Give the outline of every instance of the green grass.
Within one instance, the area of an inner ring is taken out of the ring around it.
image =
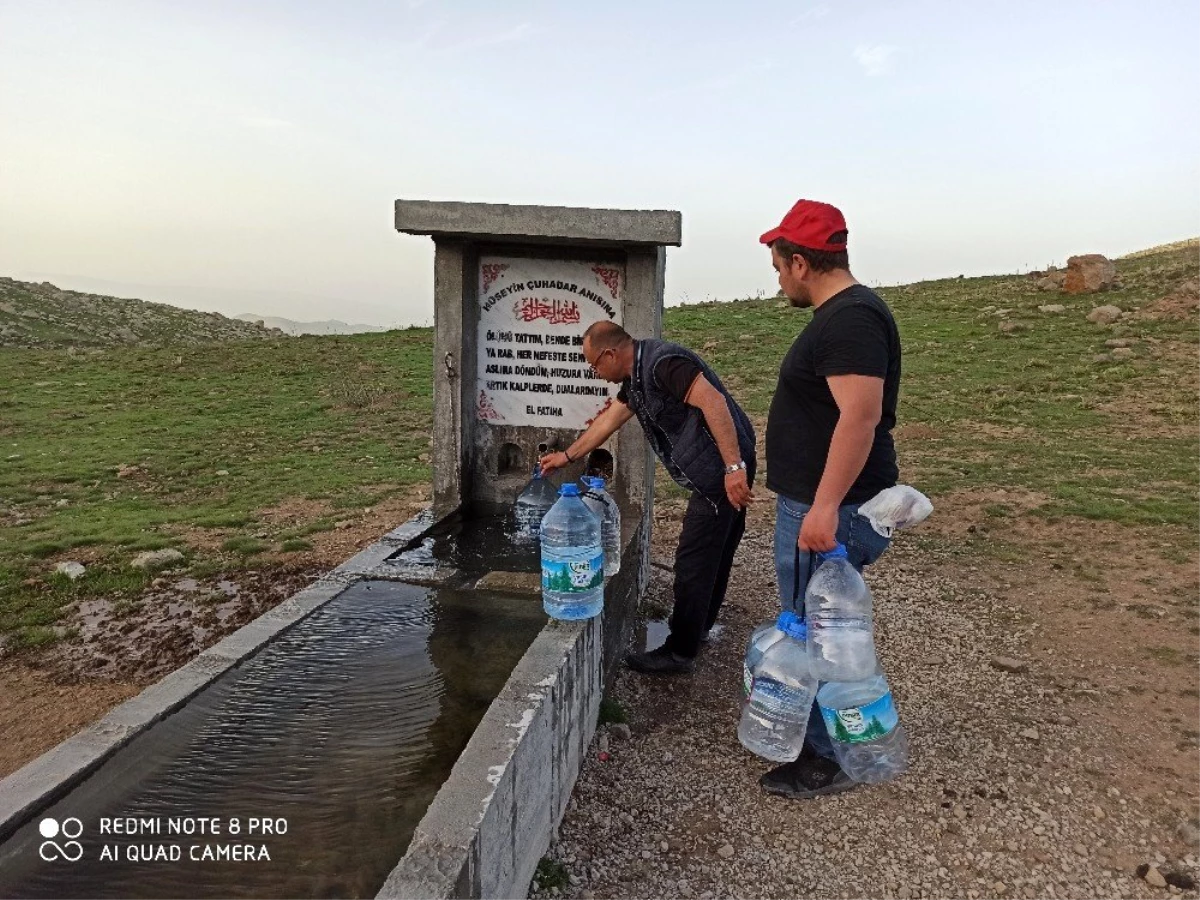
[[[126,575],[129,560],[141,550],[186,546],[184,532],[214,528],[225,545],[220,555],[194,561],[193,573],[242,567],[277,540],[301,550],[305,536],[335,527],[331,518],[274,531],[261,512],[290,498],[321,499],[337,510],[366,507],[429,481],[428,450],[432,404],[431,330],[415,329],[388,333],[162,349],[112,348],[98,354],[72,356],[61,350],[6,349],[0,356],[0,634],[54,623],[59,606],[81,592],[104,591]],[[51,583],[54,560],[84,554],[89,574],[68,591]]]
[[[173,546],[186,551],[194,578],[260,564],[272,546],[290,554],[307,548],[309,536],[332,529],[342,512],[368,507],[429,481],[428,449],[432,414],[432,331],[415,329],[387,333],[154,349],[127,347],[70,355],[64,350],[5,349],[0,355],[0,632],[25,645],[45,642],[64,602],[91,595],[134,600],[148,577],[127,567],[139,551]],[[896,314],[905,347],[898,436],[902,478],[935,498],[963,490],[1025,492],[1045,502],[1016,504],[989,498],[986,512],[993,535],[1016,516],[1081,517],[1152,530],[1163,554],[1182,562],[1196,553],[1198,339],[1196,321],[1140,318],[1109,328],[1086,322],[1088,309],[1109,302],[1134,311],[1168,294],[1184,279],[1198,277],[1198,245],[1192,242],[1117,261],[1123,290],[1080,298],[1041,292],[1024,276],[951,279],[880,289]],[[782,356],[811,315],[770,298],[672,308],[664,314],[664,335],[701,352],[752,416],[765,420]],[[291,498],[324,501],[330,514],[283,528],[262,512]],[[73,556],[85,559],[89,573],[74,584],[51,576],[55,561]],[[1094,362],[1109,337],[1129,338],[1136,353],[1126,361]],[[965,550],[1021,556],[990,536],[978,536]],[[202,553],[185,539],[207,531],[220,551]],[[1002,334],[997,308],[1028,329]],[[1068,307],[1064,315],[1043,315],[1036,307],[1052,302]],[[659,474],[662,496],[683,495]]]
[[[40,626],[32,626],[15,633],[7,645],[13,650],[35,649],[53,643],[59,639],[59,635],[52,629]]]
[[[247,556],[256,554],[266,551],[271,546],[266,542],[260,539],[243,535],[239,535],[226,539],[222,544],[222,550]]]
[[[564,889],[569,885],[569,874],[563,862],[545,857],[539,861],[534,878],[535,883],[543,890],[548,891],[553,888]]]
[[[628,724],[628,719],[623,707],[617,700],[607,697],[603,697],[599,706],[597,723],[598,727],[615,723]]]
[[[897,435],[902,477],[932,496],[963,490],[1018,489],[1047,497],[1035,514],[1048,517],[1076,516],[1137,526],[1168,526],[1172,533],[1166,544],[1181,542],[1185,553],[1194,552],[1197,515],[1197,366],[1200,356],[1196,321],[1141,317],[1106,328],[1085,320],[1094,306],[1112,303],[1127,311],[1142,309],[1198,273],[1198,243],[1191,241],[1117,262],[1124,288],[1103,294],[1072,296],[1038,291],[1032,280],[1019,276],[951,279],[880,289],[896,315],[905,350]],[[782,357],[812,313],[783,307],[773,298],[726,304],[703,304],[666,311],[665,336],[701,351],[752,416],[766,417]],[[1111,337],[1129,338],[1136,353],[1130,360],[1095,362]],[[1003,309],[1008,319],[1030,327],[1010,334],[1001,333],[995,311]],[[1064,304],[1065,315],[1041,314],[1039,304]],[[1003,519],[1014,511],[994,503],[987,515]]]
[[[1156,646],[1142,649],[1147,656],[1165,664],[1177,666],[1185,664],[1188,660],[1188,655],[1181,652],[1177,649],[1165,646]]]

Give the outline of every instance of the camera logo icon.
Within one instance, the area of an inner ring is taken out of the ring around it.
[[[75,862],[82,858],[84,847],[76,840],[82,833],[84,827],[78,818],[70,817],[63,819],[61,823],[54,818],[46,817],[39,824],[39,831],[44,840],[39,849],[39,856],[45,861],[62,861]],[[56,838],[64,839],[61,843]]]

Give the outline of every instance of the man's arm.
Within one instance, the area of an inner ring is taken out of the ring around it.
[[[542,475],[546,475],[570,463],[580,459],[602,444],[634,415],[627,405],[614,398],[612,405],[593,420],[587,430],[564,451],[547,454],[540,459]]]
[[[725,396],[712,385],[701,372],[694,380],[685,398],[685,403],[701,410],[722,458],[726,465],[732,465],[742,460],[736,430]],[[725,475],[725,486],[728,499],[736,510],[746,506],[752,499],[745,469]]]
[[[825,466],[812,506],[804,519],[798,540],[801,550],[826,551],[835,547],[838,521],[838,510],[846,494],[863,469],[874,441],[875,430],[882,416],[884,380],[878,377],[859,375],[827,376],[827,382],[839,410],[839,417],[833,433]]]

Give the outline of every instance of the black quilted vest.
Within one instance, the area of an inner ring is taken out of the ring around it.
[[[679,345],[655,339],[637,341],[633,371],[626,387],[627,405],[637,417],[653,450],[675,482],[686,489],[697,492],[714,501],[725,497],[724,478],[724,463],[700,409],[685,404],[659,388],[652,376],[657,363],[670,357],[683,356],[695,362],[705,377],[725,398],[736,429],[742,459],[752,465],[755,460],[755,439],[753,427],[745,413],[729,394],[716,374],[697,354]]]

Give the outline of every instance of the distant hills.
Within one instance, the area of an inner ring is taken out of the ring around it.
[[[373,332],[381,332],[392,330],[387,327],[361,324],[350,324],[337,320],[306,322],[296,321],[280,317],[266,316],[250,313],[236,314],[235,319],[247,322],[261,322],[265,328],[276,328],[289,335],[340,335]]]
[[[219,343],[232,341],[279,340],[287,337],[283,330],[259,325],[219,314],[187,310],[160,303],[64,290],[49,282],[30,283],[0,276],[0,347],[28,347],[37,348]]]

